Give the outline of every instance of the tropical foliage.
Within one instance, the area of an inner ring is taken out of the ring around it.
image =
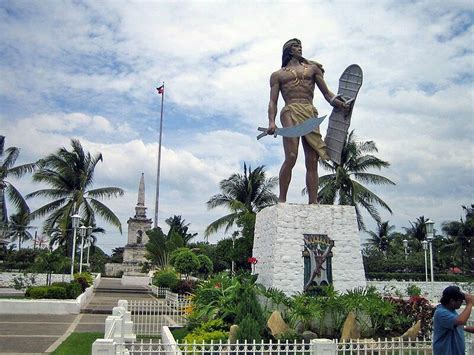
[[[276,185],[278,181],[276,177],[267,178],[265,173],[264,166],[260,166],[253,170],[244,163],[244,170],[243,174],[235,173],[228,178],[221,181],[219,185],[221,193],[212,196],[206,203],[208,208],[224,207],[228,209],[230,213],[214,221],[205,229],[205,237],[217,232],[221,228],[225,227],[226,232],[236,224],[244,225],[250,223],[252,231],[255,221],[255,214],[264,208],[274,204],[278,201],[277,196],[271,191]]]
[[[71,215],[79,213],[84,224],[90,226],[96,226],[96,215],[117,228],[121,231],[121,224],[119,219],[101,200],[122,196],[124,191],[117,187],[107,187],[92,189],[94,178],[95,169],[98,163],[104,160],[101,153],[93,155],[84,150],[78,139],[71,139],[72,151],[63,147],[56,152],[37,162],[38,169],[33,176],[33,182],[47,184],[50,188],[38,190],[27,195],[27,198],[39,197],[53,200],[30,214],[32,219],[46,217],[43,227],[45,231],[59,230],[60,245],[65,244],[70,248],[71,232]]]
[[[443,248],[451,251],[451,265],[460,265],[462,270],[465,270],[465,266],[469,270],[474,270],[474,205],[472,204],[469,206],[462,206],[465,216],[464,218],[460,218],[460,221],[452,221],[443,223],[442,230],[447,236],[446,244]]]
[[[20,149],[16,147],[10,147],[4,150],[4,137],[0,135],[0,229],[4,229],[8,223],[7,203],[6,200],[8,197],[9,202],[15,207],[19,214],[29,210],[28,205],[20,192],[12,183],[11,178],[19,178],[34,171],[35,165],[34,163],[30,163],[17,166],[15,165],[20,153]]]
[[[392,213],[389,205],[373,192],[362,184],[385,185],[395,185],[395,183],[386,177],[369,172],[370,169],[376,169],[380,170],[391,165],[387,162],[382,160],[373,154],[378,152],[375,142],[371,141],[360,142],[355,140],[354,130],[352,130],[347,137],[342,150],[341,163],[337,164],[333,162],[321,161],[320,164],[327,170],[331,171],[331,174],[326,175],[319,177],[319,186],[318,199],[321,204],[334,204],[355,206],[359,229],[365,229],[365,225],[363,219],[361,209],[365,209],[374,220],[379,223],[381,222],[379,213],[376,206],[378,206]],[[302,192],[306,194],[306,187]]]
[[[394,230],[395,226],[389,224],[389,221],[378,223],[376,232],[368,231],[369,237],[367,244],[372,246],[376,248],[386,255],[390,244],[390,240],[394,238],[395,234]]]
[[[10,238],[11,241],[17,241],[18,245],[18,250],[20,250],[23,241],[30,240],[34,237],[33,236],[30,231],[33,227],[29,225],[30,219],[30,212],[28,207],[26,210],[21,210],[17,213],[10,215],[6,236]]]

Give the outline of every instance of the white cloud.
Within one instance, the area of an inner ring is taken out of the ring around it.
[[[287,3],[229,3],[189,2],[185,4],[164,2],[97,2],[63,3],[44,1],[16,3],[9,2],[0,4],[0,108],[0,133],[7,136],[7,144],[22,147],[21,159],[32,160],[69,144],[70,137],[78,137],[89,150],[104,153],[104,162],[97,169],[97,184],[124,186],[128,195],[119,202],[111,202],[125,222],[132,213],[140,173],[145,171],[147,186],[153,186],[156,172],[157,140],[156,120],[159,116],[160,100],[154,88],[165,80],[165,123],[162,169],[162,196],[163,220],[169,214],[180,214],[200,232],[222,211],[207,211],[204,202],[218,190],[218,181],[241,169],[243,160],[255,166],[265,164],[271,176],[277,175],[283,156],[281,142],[268,137],[256,142],[256,127],[266,125],[270,74],[280,67],[281,46],[288,38],[302,38],[304,55],[324,64],[328,86],[336,92],[339,74],[350,63],[359,63],[364,71],[364,81],[351,124],[360,140],[373,139],[379,148],[379,156],[391,163],[391,169],[380,172],[397,182],[398,186],[376,189],[395,211],[394,220],[413,219],[427,211],[436,218],[458,218],[460,205],[474,197],[472,138],[474,134],[472,27],[472,4],[466,1],[370,2],[331,1]],[[307,198],[300,196],[305,171],[301,150],[288,197],[293,201],[304,202]],[[330,107],[316,91],[315,103],[321,115],[329,113]],[[147,188],[148,206],[153,206],[154,188]]]

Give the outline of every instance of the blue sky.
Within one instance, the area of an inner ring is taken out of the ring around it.
[[[397,183],[395,187],[372,188],[392,207],[393,215],[382,213],[399,230],[421,215],[435,220],[438,230],[442,221],[457,219],[462,215],[461,206],[474,202],[473,135],[473,29],[474,7],[470,1],[390,1],[234,2],[95,1],[1,1],[0,9],[0,134],[7,136],[6,145],[21,147],[20,163],[35,160],[69,144],[71,137],[79,138],[87,150],[103,153],[104,161],[97,169],[96,186],[119,186],[127,192],[123,198],[107,202],[121,219],[125,231],[127,219],[133,215],[140,173],[145,172],[148,214],[153,217],[160,98],[154,89],[164,81],[166,86],[159,225],[164,226],[164,219],[175,214],[181,215],[202,238],[205,227],[226,211],[206,209],[205,201],[218,191],[219,181],[241,170],[244,161],[254,166],[266,165],[269,175],[276,176],[283,158],[281,140],[268,138],[256,141],[256,127],[266,125],[270,74],[281,66],[281,47],[286,40],[296,37],[302,39],[304,56],[324,64],[328,86],[336,92],[339,75],[349,64],[356,63],[364,69],[364,81],[352,119],[352,127],[360,140],[375,140],[381,157],[392,165],[381,173]],[[289,202],[305,203],[306,198],[299,195],[304,183],[304,164],[301,152],[290,187]],[[126,232],[122,236],[106,225],[108,233],[98,243],[106,250],[126,244]],[[314,103],[321,115],[330,113],[330,107],[317,92]],[[25,194],[38,188],[27,178],[15,183]],[[38,208],[44,201],[31,200],[31,208]],[[224,238],[220,232],[211,241]]]

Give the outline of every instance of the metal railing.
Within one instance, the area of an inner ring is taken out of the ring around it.
[[[179,296],[166,290],[166,298],[163,300],[133,300],[129,301],[128,308],[131,313],[134,333],[141,336],[160,336],[163,326],[172,326],[170,327],[183,326],[186,324],[186,315],[191,304],[188,298]]]

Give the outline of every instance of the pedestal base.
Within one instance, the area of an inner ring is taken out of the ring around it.
[[[266,208],[257,214],[253,252],[253,257],[257,258],[258,262],[255,266],[255,271],[258,275],[258,282],[265,286],[279,289],[288,295],[304,291],[306,282],[313,280],[315,268],[319,268],[319,278],[323,278],[325,282],[332,283],[335,289],[342,292],[357,287],[366,287],[365,274],[362,259],[355,208],[351,206],[327,205],[309,205],[280,203],[276,205]],[[324,259],[326,263],[318,266]]]

